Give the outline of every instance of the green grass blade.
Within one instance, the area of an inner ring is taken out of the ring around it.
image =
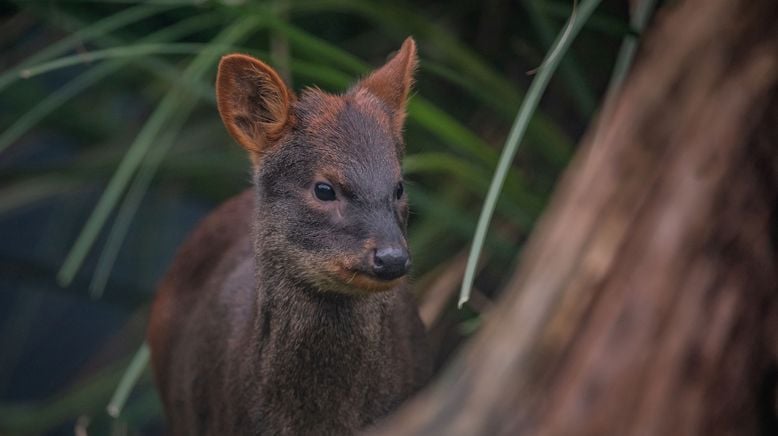
[[[445,172],[461,182],[468,190],[483,197],[488,190],[487,173],[480,167],[474,165],[469,161],[447,153],[426,152],[409,155],[405,157],[403,165],[404,173],[410,175],[425,173]],[[505,216],[523,230],[527,230],[541,210],[542,202],[538,198],[526,194],[527,190],[520,187],[519,182],[506,189],[506,201],[502,203],[502,210]]]
[[[562,32],[555,42],[533,81],[519,110],[506,142],[480,215],[468,258],[458,304],[460,308],[468,301],[474,280],[477,264],[485,241],[488,228],[496,206],[496,202],[518,147],[525,133],[531,117],[535,110],[546,87],[564,54],[590,15],[599,4],[601,0],[584,0],[581,4],[575,15],[571,16]]]
[[[0,135],[0,153],[1,153],[35,125],[52,112],[85,89],[109,75],[115,69],[112,65],[104,64],[83,73],[52,93],[51,94],[23,115],[4,131]]]
[[[411,203],[411,211],[419,210],[425,215],[437,220],[439,226],[446,228],[451,233],[458,235],[463,239],[472,234],[472,230],[476,224],[475,215],[461,205],[440,197],[412,184],[408,184],[407,189]],[[492,247],[501,252],[506,254],[513,251],[513,247],[508,241],[490,236],[488,241]]]
[[[105,244],[100,254],[90,286],[90,297],[97,299],[102,296],[119,252],[134,217],[160,165],[175,141],[176,137],[185,123],[188,113],[180,113],[168,125],[164,136],[157,141],[154,148],[150,151],[146,160],[140,168],[127,193],[118,211],[117,216],[111,228]]]
[[[269,30],[269,51],[275,62],[275,67],[276,71],[288,86],[293,89],[294,85],[290,69],[290,46],[288,37],[284,32],[280,32],[270,27]],[[268,20],[268,23],[283,22],[287,22],[289,18],[289,4],[290,0],[271,0],[271,6],[270,10],[273,18]]]
[[[114,174],[66,258],[57,276],[58,282],[64,286],[69,285],[83,262],[108,218],[124,192],[127,185],[159,134],[176,111],[191,111],[194,104],[180,104],[186,93],[179,87],[174,87],[163,99],[141,130]],[[220,33],[213,41],[217,45],[231,45],[257,28],[261,21],[257,16],[243,18]],[[212,68],[218,57],[218,51],[206,51],[194,58],[183,74],[184,82],[199,79],[208,69]]]
[[[171,116],[178,108],[178,99],[170,92],[162,101],[145,124],[112,177],[107,187],[67,256],[63,265],[58,274],[58,280],[63,287],[70,284],[97,237],[134,173],[156,138]]]
[[[128,398],[134,387],[140,378],[148,363],[150,358],[150,350],[147,344],[144,342],[133,357],[130,363],[124,373],[112,397],[107,406],[107,413],[114,418],[118,418]]]
[[[612,15],[604,11],[598,11],[589,18],[584,26],[588,31],[597,32],[612,37],[621,37],[630,32],[631,30],[626,22],[619,17]],[[566,0],[547,0],[539,3],[545,13],[550,17],[563,22],[568,19],[571,14],[573,7],[573,2]]]
[[[482,104],[493,110],[501,116],[511,118],[515,115],[515,109],[516,105],[505,99],[495,99],[493,95],[481,87],[478,82],[473,81],[466,76],[460,71],[455,70],[439,62],[424,59],[420,67],[421,71],[441,78],[467,92]]]
[[[221,47],[215,47],[211,44],[193,43],[161,43],[157,44],[134,44],[126,46],[92,51],[87,54],[81,54],[66,56],[22,69],[19,73],[20,77],[27,79],[46,73],[71,66],[87,64],[108,59],[130,58],[157,55],[196,54],[206,50],[217,50]]]
[[[612,95],[620,86],[628,72],[637,49],[639,35],[627,34],[624,39],[617,57],[609,84],[608,89],[608,94]],[[640,33],[644,30],[656,6],[656,0],[638,0],[632,13],[630,19],[630,24],[633,30]]]
[[[120,59],[111,62],[97,65],[82,73],[52,93],[19,118],[0,135],[0,154],[2,152],[43,119],[75,96],[117,71],[128,63],[129,59]],[[166,39],[176,39],[211,24],[210,16],[206,14],[181,21],[143,38],[140,42],[164,41]],[[176,69],[165,68],[167,64],[160,64],[152,59],[141,59],[141,65],[147,65],[156,73],[164,76],[174,83],[178,83],[182,80],[180,72]],[[208,97],[212,99],[212,93],[210,89],[204,91],[197,86],[193,86],[201,96],[204,92],[208,92]],[[192,81],[188,85],[200,83]]]
[[[304,54],[310,57],[321,61],[332,67],[339,67],[352,74],[363,74],[367,72],[369,68],[364,62],[355,56],[326,42],[322,39],[316,37],[307,32],[284,21],[278,20],[272,20],[269,24],[270,28],[285,35],[293,45],[297,53]]]
[[[215,104],[215,97],[212,85],[201,81],[193,80],[182,82],[182,73],[181,69],[163,58],[152,56],[133,59],[133,64],[164,80],[169,83],[185,85],[200,98]],[[139,43],[160,43],[168,41],[173,41],[186,36],[195,34],[206,29],[226,25],[223,15],[215,12],[208,12],[181,20],[150,35],[137,41]],[[127,43],[126,41],[111,35],[107,35],[95,43],[99,45],[108,46],[119,46]],[[68,17],[77,24],[78,19]]]
[[[227,14],[223,14],[221,10],[217,9],[183,19],[176,22],[136,41],[132,40],[137,43],[160,43],[174,41],[186,36],[215,27],[224,27],[228,25]],[[182,77],[180,68],[162,58],[151,56],[133,59],[133,64],[170,83],[180,84]],[[202,99],[215,103],[215,98],[212,86],[201,81],[192,81],[185,84]],[[95,45],[105,48],[109,48],[126,45],[130,39],[122,39],[109,33],[94,41]],[[89,24],[82,20],[63,11],[58,11],[58,18],[67,22],[69,28],[79,28]]]
[[[140,5],[128,8],[85,27],[54,43],[30,56],[19,64],[0,75],[0,92],[19,77],[19,72],[30,65],[48,60],[79,46],[84,43],[103,36],[122,27],[144,19],[167,9],[157,6]]]
[[[155,388],[149,385],[145,385],[144,388],[137,391],[135,399],[122,410],[121,417],[134,428],[145,428],[146,424],[159,422],[160,417],[163,416],[163,407],[159,396]]]
[[[582,117],[587,118],[591,115],[595,108],[596,104],[596,98],[591,88],[582,74],[572,53],[569,53],[566,58],[562,59],[560,66],[560,75],[563,77],[578,111]],[[539,4],[540,0],[524,0],[522,3],[525,7],[536,30],[542,41],[545,46],[550,46],[553,42],[554,35],[551,22],[542,10]]]
[[[64,180],[59,177],[38,177],[33,179],[28,180],[0,189],[0,216],[9,212],[34,203],[41,200],[68,192],[75,188],[78,184],[68,180]]]
[[[429,101],[418,96],[414,96],[410,102],[408,108],[409,119],[418,124],[438,137],[451,148],[466,156],[477,160],[489,167],[493,167],[497,162],[498,156],[495,150],[469,129],[457,121],[450,115]]]

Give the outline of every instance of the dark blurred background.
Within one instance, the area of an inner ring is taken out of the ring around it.
[[[600,105],[622,39],[631,32],[625,2],[605,1],[586,24],[551,83],[511,169],[489,233],[471,304],[457,311],[455,301],[464,260],[490,179],[511,123],[532,78],[527,72],[538,67],[572,10],[573,2],[548,0],[416,1],[385,2],[352,0],[272,1],[38,1],[0,2],[0,434],[154,434],[165,428],[148,371],[144,372],[117,420],[104,411],[132,356],[143,342],[147,309],[157,281],[182,240],[200,218],[220,202],[248,187],[248,160],[224,130],[214,104],[213,82],[220,55],[240,51],[270,61],[296,89],[314,85],[336,93],[387,58],[409,34],[416,38],[422,59],[406,131],[407,149],[405,168],[412,208],[410,229],[416,288],[439,351],[438,364],[442,366],[464,337],[472,334],[514,267],[523,243],[547,201],[578,140]]]

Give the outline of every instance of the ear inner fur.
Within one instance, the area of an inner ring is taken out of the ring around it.
[[[224,56],[220,63],[216,82],[217,104],[222,119],[231,136],[247,150],[251,153],[252,160],[256,163],[258,155],[273,144],[281,135],[291,122],[290,107],[294,97],[275,70],[264,63],[252,57],[239,54]]]
[[[413,75],[417,67],[418,61],[415,41],[409,36],[396,55],[383,66],[372,73],[356,85],[355,90],[364,89],[377,97],[385,104],[392,114],[393,128],[398,135],[401,131],[405,120],[405,109],[408,96],[413,83]]]

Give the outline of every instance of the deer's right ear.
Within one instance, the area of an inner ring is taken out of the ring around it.
[[[223,56],[220,62],[216,83],[217,104],[222,120],[232,137],[252,154],[252,160],[256,160],[261,152],[271,146],[281,135],[291,120],[290,109],[293,95],[276,72],[266,64],[252,57],[239,54]]]

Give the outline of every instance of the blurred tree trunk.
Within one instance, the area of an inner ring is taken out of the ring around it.
[[[661,12],[621,93],[605,109],[566,174],[549,209],[525,250],[520,267],[484,327],[434,384],[377,429],[374,434],[515,435],[660,435],[777,434],[776,421],[778,257],[778,3],[774,0],[684,0]]]

